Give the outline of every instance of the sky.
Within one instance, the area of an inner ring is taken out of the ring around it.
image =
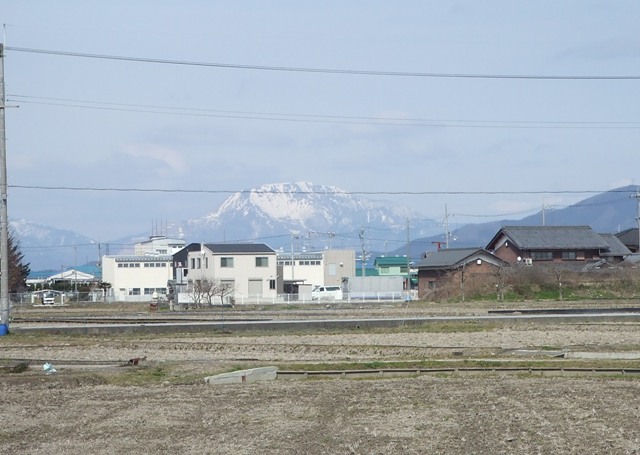
[[[400,0],[396,1],[202,0],[18,1],[0,0],[0,23],[3,27],[9,220],[20,219],[73,231],[101,242],[153,230],[155,226],[213,213],[230,194],[269,183],[307,182],[338,187],[347,192],[406,205],[423,215],[440,221],[447,210],[450,226],[507,218],[518,219],[546,208],[564,207],[602,191],[637,183],[640,129],[640,2],[623,0],[461,1]]]

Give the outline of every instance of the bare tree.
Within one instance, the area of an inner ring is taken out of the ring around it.
[[[221,305],[225,305],[225,296],[231,295],[235,290],[235,286],[233,282],[216,280],[212,292],[213,296],[219,296]]]
[[[223,281],[216,279],[211,280],[206,278],[204,279],[197,279],[192,282],[190,295],[192,303],[197,307],[208,306],[213,306],[217,297],[219,297],[221,306],[225,304],[225,297],[227,297],[234,292],[235,288],[234,283],[227,281]]]
[[[190,294],[192,302],[196,308],[203,306],[206,304],[210,306],[213,304],[213,300],[216,294],[216,287],[215,282],[208,279],[198,279],[192,282],[191,290]]]
[[[563,292],[562,288],[563,284],[563,277],[566,271],[561,264],[554,263],[551,268],[551,271],[555,279],[556,284],[558,289],[559,299],[563,301]]]
[[[504,301],[504,296],[506,288],[506,284],[505,282],[507,274],[507,270],[505,266],[500,265],[495,268],[494,275],[496,279],[496,285],[497,301]]]

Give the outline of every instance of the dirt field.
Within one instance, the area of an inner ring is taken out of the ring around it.
[[[640,379],[630,375],[552,375],[487,373],[477,374],[428,374],[368,379],[307,379],[215,386],[204,385],[204,376],[240,368],[273,365],[285,368],[352,363],[362,367],[383,362],[443,361],[462,365],[466,362],[490,360],[508,362],[570,362],[544,354],[556,351],[631,355],[640,350],[640,323],[610,324],[535,324],[470,326],[458,325],[367,332],[283,334],[189,334],[159,337],[124,335],[115,337],[37,336],[14,334],[0,338],[2,369],[0,373],[0,449],[1,453],[96,454],[474,454],[640,454]],[[608,360],[605,365],[638,366],[636,360]],[[47,375],[41,365],[49,361],[58,371]],[[19,373],[18,366],[28,362],[29,368]],[[128,364],[133,358],[146,358],[135,365]],[[408,310],[399,307],[394,313],[404,314]]]

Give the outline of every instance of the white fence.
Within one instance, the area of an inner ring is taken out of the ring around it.
[[[247,296],[239,294],[225,298],[225,304],[241,305],[290,304],[345,303],[357,302],[361,303],[390,302],[404,302],[417,299],[417,292],[413,291],[409,292],[404,291],[402,292],[378,292],[344,293],[342,299],[328,298],[324,298],[320,300],[313,300],[308,295],[300,294],[281,294],[271,297],[267,297],[259,295]],[[189,304],[193,303],[192,296],[188,293],[181,293],[177,295],[179,304]],[[213,303],[213,305],[220,305],[219,297]]]

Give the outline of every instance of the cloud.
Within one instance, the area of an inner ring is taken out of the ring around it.
[[[136,158],[144,158],[149,159],[150,164],[149,168],[158,174],[158,176],[168,176],[176,173],[181,174],[185,173],[188,169],[183,153],[168,147],[150,144],[128,144],[123,149],[124,153]]]
[[[590,60],[636,59],[640,56],[640,45],[637,41],[630,39],[614,39],[605,41],[591,43],[566,49],[558,54],[559,59],[571,58]]]

